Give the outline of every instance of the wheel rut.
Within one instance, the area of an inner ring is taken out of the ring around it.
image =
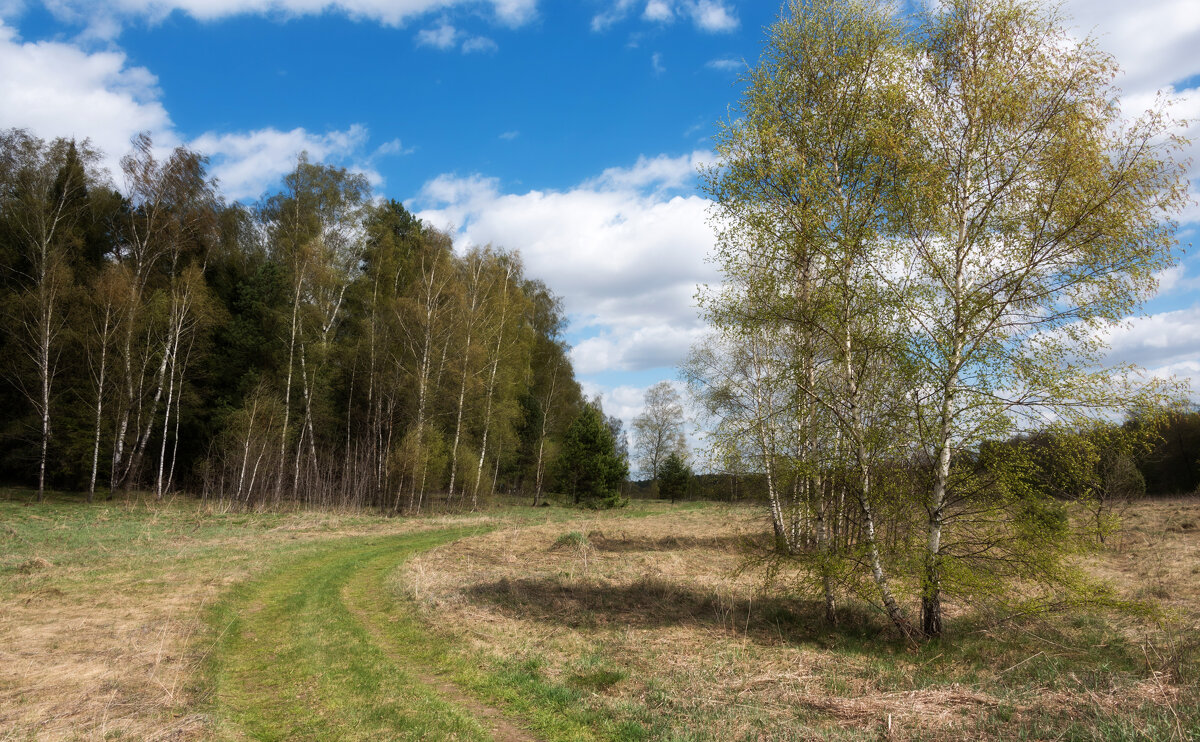
[[[385,629],[409,607],[393,597],[383,583],[389,570],[362,569],[344,587],[342,593],[347,606],[393,661],[402,667],[412,662],[411,654]],[[496,742],[540,742],[538,737],[512,723],[501,710],[481,702],[444,678],[419,665],[408,668],[418,680],[476,717],[488,730]],[[382,611],[373,611],[364,606],[363,599],[372,593],[378,596],[375,605],[391,603]],[[408,620],[416,620],[409,613]]]
[[[385,588],[387,575],[411,556],[479,530],[446,529],[402,536],[343,539],[320,547],[239,588],[214,611],[213,622],[223,630],[211,661],[217,736],[224,738],[342,740],[421,739],[497,740],[501,742],[535,742],[539,739],[497,708],[479,700],[448,679],[438,660],[446,655],[446,645],[430,636],[409,601]]]

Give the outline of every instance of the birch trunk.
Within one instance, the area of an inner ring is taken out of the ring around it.
[[[488,439],[490,431],[496,377],[501,355],[507,309],[507,293],[509,280],[511,276],[511,265],[506,270],[501,301],[501,310],[497,335],[496,349],[490,374],[485,409],[485,414],[483,432],[477,469],[476,479],[472,491],[472,510],[477,509],[478,492],[487,450]]]

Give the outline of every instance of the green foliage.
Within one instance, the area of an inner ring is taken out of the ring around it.
[[[1132,501],[1146,495],[1146,482],[1136,463],[1145,458],[1159,439],[1155,425],[1130,422],[1123,425],[1101,421],[1078,428],[1056,427],[1039,433],[1030,443],[1037,451],[1039,484],[1044,491],[1060,499],[1078,502],[1090,513],[1093,535],[1101,543],[1118,528],[1120,511]]]
[[[580,531],[571,531],[558,536],[551,547],[552,549],[559,548],[587,549],[591,546],[590,542],[585,534]]]
[[[576,504],[608,508],[625,505],[619,490],[628,473],[626,460],[617,453],[612,431],[606,423],[603,413],[595,404],[586,403],[566,431],[557,461],[558,478],[563,488],[573,499]]]
[[[673,502],[678,498],[687,494],[692,477],[692,471],[684,459],[678,452],[672,451],[667,456],[663,462],[658,476],[660,497],[669,499]]]
[[[449,236],[425,224],[396,201],[375,201],[363,176],[302,157],[280,186],[251,207],[222,202],[201,155],[180,147],[161,158],[145,135],[121,162],[129,188],[128,199],[104,185],[97,152],[72,140],[42,141],[26,131],[0,131],[0,342],[0,407],[11,412],[0,424],[0,476],[15,482],[36,479],[43,459],[50,486],[77,487],[183,487],[248,504],[272,504],[285,500],[392,508],[451,487],[455,497],[540,489],[559,442],[583,400],[561,335],[565,320],[561,302],[543,282],[525,276],[517,254],[487,245],[456,256]],[[30,242],[36,224],[55,224],[54,232]],[[59,219],[46,220],[47,209],[59,209]]]
[[[1066,565],[1084,540],[1062,504],[1067,497],[1091,508],[1090,535],[1102,539],[1113,528],[1113,505],[1145,490],[1136,466],[1147,446],[1123,428],[1096,423],[1108,412],[1151,407],[1165,397],[1162,384],[1138,385],[1129,370],[1106,368],[1103,331],[1135,310],[1154,288],[1154,273],[1174,263],[1175,215],[1187,200],[1179,125],[1161,105],[1130,121],[1114,106],[1116,63],[1090,40],[1074,41],[1058,12],[1027,0],[952,0],[903,20],[881,1],[815,0],[790,3],[750,75],[738,109],[716,137],[719,161],[705,173],[718,239],[713,257],[726,280],[700,297],[715,334],[695,350],[686,374],[713,426],[713,460],[744,460],[765,477],[776,548],[812,566],[812,583],[821,584],[831,621],[841,586],[870,588],[900,633],[942,634],[942,596],[975,603],[1002,597],[1016,585],[1087,592]],[[1070,430],[1047,446],[993,446],[1049,415]],[[895,586],[915,586],[921,601],[921,630],[913,631]],[[1038,461],[1038,452],[1052,451],[1053,465]]]

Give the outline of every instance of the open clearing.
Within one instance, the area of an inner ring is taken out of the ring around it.
[[[768,595],[758,574],[736,571],[764,522],[754,508],[639,506],[613,514],[515,507],[476,515],[392,519],[356,514],[211,512],[188,500],[154,507],[129,501],[87,507],[69,498],[26,507],[23,494],[8,492],[0,513],[0,739],[764,739],[877,738],[1200,739],[1200,504],[1195,499],[1144,502],[1129,513],[1121,538],[1089,564],[1128,597],[1152,599],[1162,608],[1155,617],[1086,613],[1033,617],[994,626],[966,614],[952,620],[949,640],[912,649],[892,640],[871,615],[849,610],[836,631],[822,625],[810,603]]]

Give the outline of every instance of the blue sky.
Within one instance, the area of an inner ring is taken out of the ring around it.
[[[778,4],[743,0],[184,0],[118,0],[112,2],[0,0],[0,127],[27,126],[42,136],[91,136],[115,164],[133,133],[148,129],[162,145],[185,144],[211,155],[214,173],[232,198],[253,199],[293,165],[298,152],[368,173],[378,192],[401,201],[430,222],[452,230],[459,245],[490,242],[521,251],[529,274],[542,278],[567,300],[577,369],[588,391],[604,393],[606,408],[631,420],[648,385],[668,377],[703,331],[692,304],[696,285],[719,278],[704,259],[712,244],[703,198],[695,189],[694,168],[709,159],[710,137],[739,94],[735,78],[743,60],[754,61]],[[1200,119],[1200,15],[1193,0],[1149,0],[1132,7],[1116,0],[1074,1],[1065,6],[1083,34],[1093,32],[1127,72],[1120,80],[1130,112],[1145,108],[1159,89],[1183,96],[1178,114]],[[1139,362],[1157,371],[1200,380],[1200,261],[1185,257],[1179,268],[1163,276],[1163,293],[1146,308],[1151,313],[1115,335],[1113,359]],[[1184,217],[1184,246],[1194,238],[1200,210],[1194,206]]]

